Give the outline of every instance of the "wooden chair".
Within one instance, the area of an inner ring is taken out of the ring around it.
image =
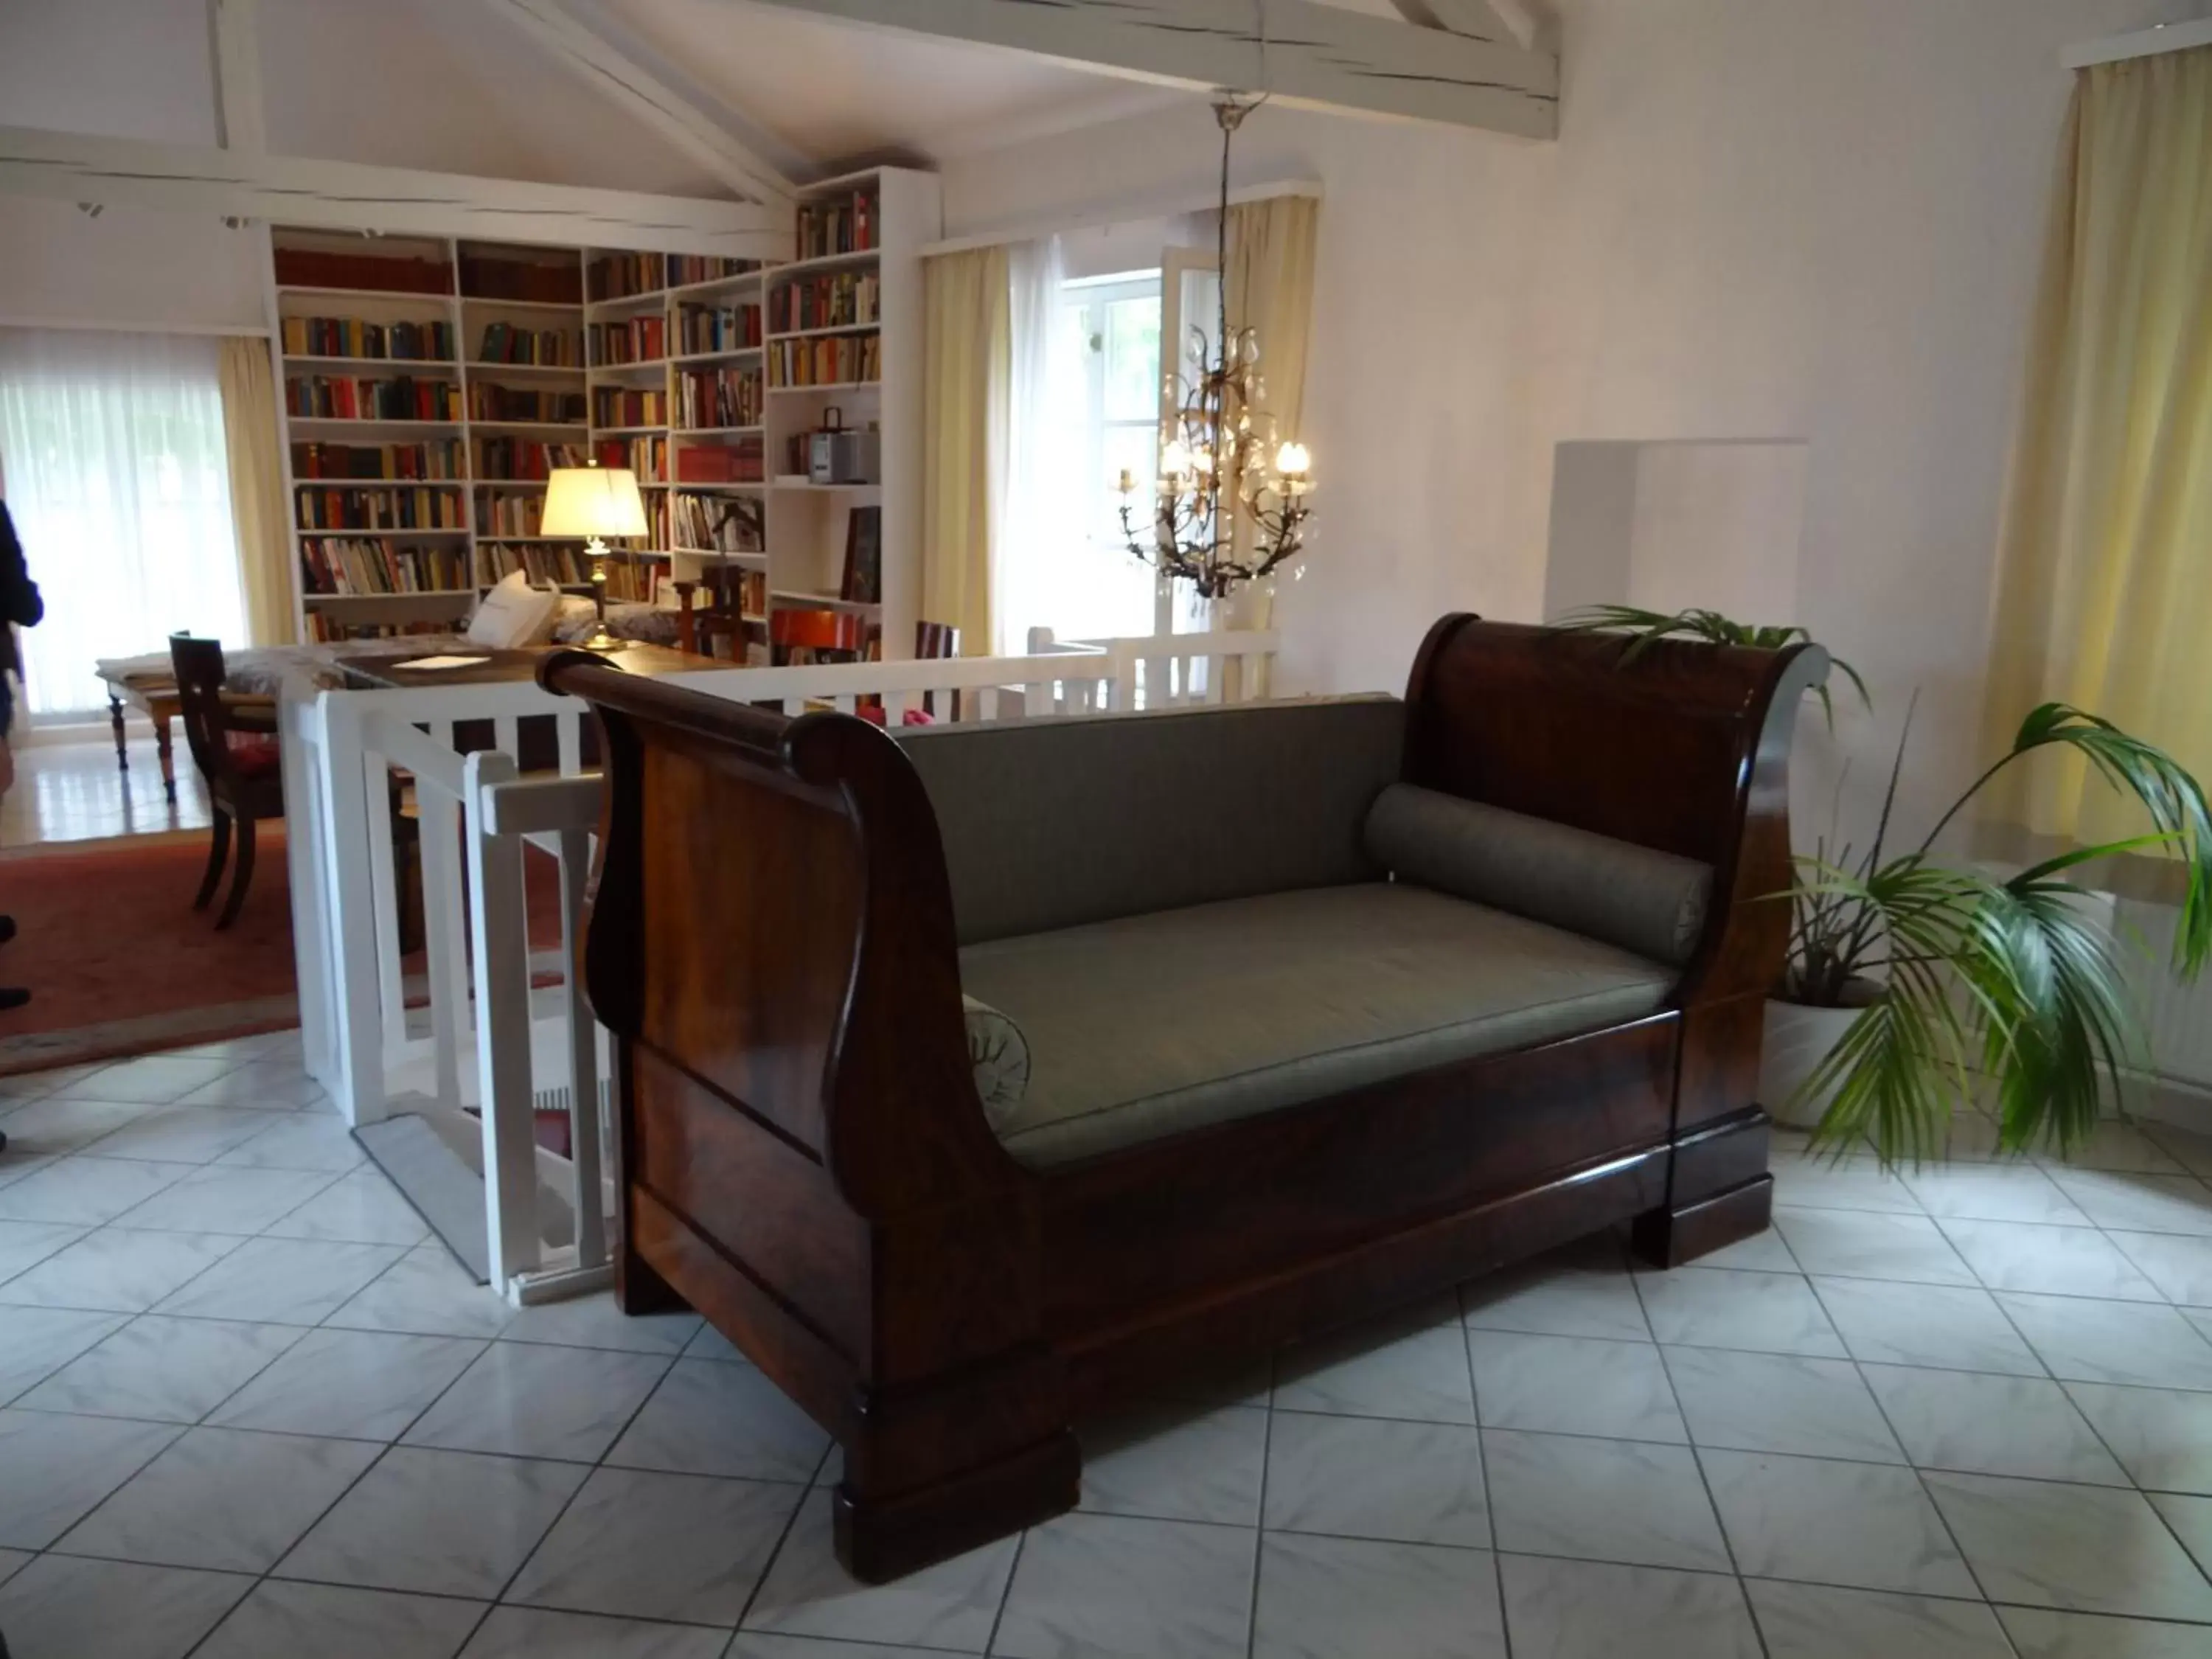
[[[231,927],[242,907],[253,874],[258,822],[285,816],[273,704],[264,700],[233,699],[224,690],[227,672],[221,642],[177,633],[169,639],[172,660],[188,747],[207,787],[213,818],[209,862],[192,908],[204,910],[211,901],[222,877],[235,824],[237,856],[230,891],[215,925],[219,931]]]

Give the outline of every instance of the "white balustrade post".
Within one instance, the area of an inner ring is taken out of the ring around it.
[[[384,1035],[379,995],[373,882],[367,821],[372,807],[365,789],[362,714],[355,692],[325,691],[319,699],[325,738],[320,755],[325,911],[337,971],[332,1003],[339,1104],[354,1125],[382,1120],[388,1113],[383,1062]],[[387,810],[380,797],[373,810]]]
[[[597,1024],[585,994],[582,969],[584,908],[589,875],[590,832],[581,828],[563,828],[557,833],[562,881],[562,943],[570,1055],[571,1153],[575,1188],[574,1235],[577,1267],[580,1270],[601,1267],[608,1260],[603,1200],[601,1121]]]
[[[529,952],[521,837],[488,832],[486,788],[515,778],[516,762],[504,752],[482,751],[467,757],[464,771],[471,895],[471,915],[477,1022],[478,1095],[482,1118],[488,1255],[491,1283],[504,1294],[517,1275],[537,1268],[540,1257],[532,1056]]]

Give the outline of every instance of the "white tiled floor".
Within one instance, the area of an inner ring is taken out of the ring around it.
[[[831,1558],[828,1488],[838,1464],[823,1433],[695,1318],[624,1319],[604,1299],[518,1312],[469,1283],[353,1145],[281,1036],[0,1085],[0,1628],[21,1659],[892,1659],[949,1652],[1055,1659],[2204,1659],[2212,1641],[2212,1141],[2112,1125],[2075,1169],[1975,1160],[1894,1179],[1869,1163],[1780,1162],[1778,1227],[1699,1267],[1638,1271],[1604,1238],[1088,1429],[1081,1510],[887,1587],[854,1585]]]

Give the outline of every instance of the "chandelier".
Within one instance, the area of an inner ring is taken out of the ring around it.
[[[1231,335],[1228,322],[1228,236],[1231,144],[1252,103],[1225,96],[1213,106],[1223,135],[1218,252],[1220,300],[1217,334],[1210,342],[1202,325],[1190,328],[1187,347],[1189,374],[1170,369],[1163,377],[1164,401],[1172,402],[1173,413],[1164,418],[1156,500],[1148,533],[1139,526],[1136,479],[1127,468],[1120,472],[1121,522],[1130,553],[1156,565],[1163,578],[1188,580],[1206,600],[1221,599],[1240,584],[1267,576],[1301,551],[1312,483],[1310,456],[1304,444],[1277,433],[1260,371],[1261,343],[1256,329],[1245,325]]]

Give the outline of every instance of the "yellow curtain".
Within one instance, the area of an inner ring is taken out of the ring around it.
[[[994,640],[994,568],[1000,527],[995,523],[1009,448],[1012,358],[1008,252],[1001,246],[939,255],[925,261],[924,434],[921,619],[958,627],[965,655],[988,655]]]
[[[233,514],[251,645],[264,646],[295,643],[296,632],[289,527],[276,443],[277,425],[269,341],[259,337],[228,337],[222,340],[219,374]]]
[[[2212,779],[2212,47],[2097,66],[2080,76],[2063,143],[2002,544],[1983,748],[2002,753],[2029,709],[2044,701],[2065,700],[2166,748],[2201,778]],[[1983,851],[2004,857],[2142,832],[2141,817],[2077,763],[2045,757],[2009,769],[1984,798]]]
[[[1263,410],[1273,417],[1279,441],[1304,435],[1302,422],[1312,313],[1319,201],[1310,196],[1279,196],[1230,207],[1224,290],[1227,321],[1232,334],[1248,326],[1256,329],[1262,350],[1259,366],[1264,389]],[[1238,589],[1216,619],[1216,626],[1263,629],[1272,625],[1272,597],[1260,583]],[[1255,531],[1248,515],[1240,509],[1233,523],[1237,556],[1243,559],[1252,550]],[[1266,665],[1261,664],[1260,693],[1265,695]]]

